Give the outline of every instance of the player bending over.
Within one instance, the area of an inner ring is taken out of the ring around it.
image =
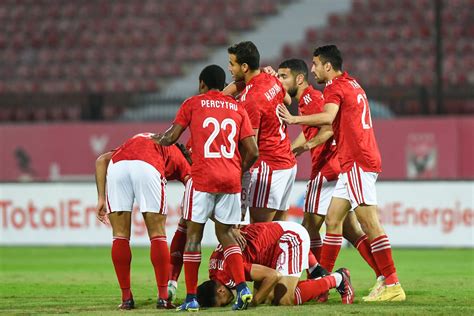
[[[97,216],[99,220],[105,223],[109,220],[113,231],[112,259],[119,284],[122,291],[122,302],[118,307],[126,310],[134,308],[134,302],[131,290],[130,277],[131,252],[129,242],[131,233],[131,218],[134,199],[143,215],[151,243],[150,256],[154,269],[158,292],[157,308],[174,308],[168,299],[167,287],[170,258],[166,237],[165,225],[167,212],[166,197],[166,180],[178,179],[184,184],[190,176],[190,167],[178,146],[166,147],[155,144],[151,137],[152,133],[143,133],[134,136],[118,148],[99,157],[96,162],[96,180],[98,195]]]

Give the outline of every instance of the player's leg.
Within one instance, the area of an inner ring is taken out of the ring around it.
[[[130,240],[131,228],[131,211],[120,211],[116,212],[113,212],[108,215],[110,223],[112,227],[113,235],[113,242],[111,252],[112,260],[117,278],[122,292],[122,303],[118,308],[125,309],[130,309],[134,308],[133,295],[131,291],[130,273],[132,256],[129,240]]]
[[[271,222],[275,216],[277,210],[273,209],[265,208],[254,207],[250,207],[249,209],[250,219],[250,223],[269,222]]]
[[[168,282],[170,258],[165,229],[167,210],[166,187],[166,179],[162,176],[158,170],[149,164],[141,161],[131,161],[131,171],[130,175],[135,195],[135,199],[141,212],[142,212],[150,240],[150,259],[154,268],[155,278],[158,290],[157,308],[172,308],[175,307],[168,303],[168,295],[167,286]]]
[[[168,285],[168,295],[170,300],[175,301],[178,282],[177,282],[182,269],[183,263],[183,255],[186,242],[187,230],[186,221],[181,217],[170,245],[170,271]]]
[[[342,304],[352,304],[355,296],[353,288],[350,281],[350,275],[348,269],[340,269],[331,274],[318,279],[314,279],[299,281],[294,291],[294,296],[292,305],[300,305],[317,298],[325,294],[331,289],[335,288],[341,294]],[[284,305],[290,305],[289,303]]]
[[[310,236],[311,242],[311,251],[319,262],[321,258],[322,243],[319,231],[325,219],[328,209],[337,181],[327,181],[326,178],[319,173],[316,177],[308,182],[305,198],[304,207],[304,214],[303,225],[307,230]]]
[[[122,309],[130,309],[134,308],[133,295],[131,291],[130,274],[130,268],[132,257],[129,241],[131,233],[131,219],[134,196],[132,184],[129,177],[129,161],[122,161],[117,163],[109,162],[107,173],[107,201],[108,217],[112,228],[113,240],[111,252],[112,260],[117,278],[122,292],[122,302],[118,307]]]
[[[321,257],[320,264],[329,271],[332,271],[342,244],[342,224],[347,214],[351,207],[348,200],[334,196],[331,201],[325,221],[326,227],[326,234],[323,242],[323,246],[321,252]]]
[[[372,253],[371,250],[370,244],[366,235],[361,228],[356,216],[354,212],[350,211],[343,223],[343,234],[344,238],[348,240],[359,252],[362,257],[369,265],[373,270],[375,274],[376,278],[382,276],[378,268]]]
[[[166,236],[165,223],[166,225],[166,215],[149,212],[145,212],[143,215],[148,232],[151,244],[150,249],[150,257],[154,270],[156,283],[158,288],[158,297],[157,308],[175,308],[170,302],[168,298],[168,282],[170,266],[170,256]]]
[[[199,305],[197,301],[197,289],[199,268],[201,261],[201,242],[205,223],[214,210],[215,202],[214,195],[205,192],[201,192],[194,189],[192,179],[190,179],[186,184],[184,201],[183,206],[183,217],[186,221],[187,231],[186,242],[184,250],[183,259],[186,288],[187,293],[185,302],[176,309],[181,310],[195,311],[199,310]]]
[[[252,298],[252,294],[245,281],[245,277],[243,259],[241,250],[232,232],[233,226],[240,223],[241,211],[241,200],[240,193],[235,194],[221,194],[217,195],[214,217],[216,235],[220,243],[224,249],[224,261],[227,266],[232,267],[231,271],[232,277],[236,285],[237,293],[237,300],[232,309],[246,309]]]
[[[385,285],[380,292],[366,299],[368,301],[401,301],[406,299],[404,291],[399,283],[392,255],[391,246],[389,240],[384,231],[378,217],[375,184],[377,177],[376,173],[365,172],[355,165],[348,173],[348,179],[350,182],[350,188],[351,202],[356,213],[357,218],[368,238],[377,267],[385,278]]]

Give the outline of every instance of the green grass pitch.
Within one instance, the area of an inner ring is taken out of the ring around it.
[[[65,247],[0,247],[0,314],[45,314],[58,313],[91,314],[106,314],[125,313],[115,309],[120,302],[120,293],[111,262],[109,248]],[[307,303],[303,306],[287,307],[261,306],[241,313],[245,315],[260,315],[264,314],[279,315],[306,315],[379,314],[462,315],[474,315],[474,251],[470,249],[394,249],[394,256],[399,276],[407,294],[407,301],[402,303],[365,303],[361,301],[362,296],[366,295],[374,280],[372,272],[354,249],[343,248],[335,266],[347,266],[351,271],[352,279],[356,292],[356,302],[349,306],[341,306],[339,294],[331,291],[330,300],[327,304]],[[156,288],[148,248],[132,248],[133,253],[132,270],[132,287],[137,309],[126,313],[141,314],[175,314],[175,311],[159,311],[155,309],[156,297]],[[232,313],[230,307],[201,310],[198,314]],[[200,281],[207,277],[207,259],[203,259],[200,271]],[[184,275],[181,274],[178,292],[178,301],[184,297]],[[203,258],[208,258],[211,250],[206,248],[203,252]]]

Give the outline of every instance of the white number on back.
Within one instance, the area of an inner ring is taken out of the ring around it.
[[[357,96],[357,100],[358,104],[363,103],[363,110],[361,118],[361,121],[363,129],[371,129],[372,127],[372,122],[371,118],[370,109],[368,105],[368,101],[366,95],[364,94],[358,94]],[[368,120],[367,118],[366,116],[368,116]]]
[[[284,130],[284,128],[287,126],[283,124],[285,124],[282,120],[278,114],[278,106],[276,109],[276,115],[278,119],[280,124],[279,127],[279,132],[281,137],[281,141],[285,139],[286,138],[286,134]],[[279,104],[282,105],[284,104]]]
[[[237,127],[235,121],[229,118],[224,119],[220,125],[216,118],[212,117],[209,117],[204,120],[203,124],[203,128],[207,128],[211,123],[213,126],[213,130],[211,134],[205,143],[204,148],[204,158],[220,158],[223,156],[231,160],[234,156],[236,148],[236,144],[234,138],[237,132]],[[221,130],[226,130],[230,124],[231,129],[229,134],[227,138],[230,144],[230,149],[228,150],[225,145],[221,145],[220,151],[211,152],[210,147]]]

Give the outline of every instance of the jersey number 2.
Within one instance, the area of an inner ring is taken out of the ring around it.
[[[222,156],[225,158],[232,159],[234,156],[236,145],[234,138],[236,134],[237,130],[236,124],[234,120],[227,118],[223,120],[220,124],[216,118],[212,117],[209,117],[204,120],[203,124],[203,128],[207,128],[209,125],[213,125],[214,128],[211,134],[205,143],[204,148],[204,158],[221,158]],[[227,138],[231,147],[229,151],[225,145],[221,145],[220,151],[216,151],[214,152],[209,149],[211,145],[222,129],[222,130],[226,130],[229,125],[231,129]]]
[[[367,98],[365,94],[358,94],[357,96],[357,100],[358,104],[363,103],[363,110],[361,118],[361,121],[363,129],[371,129],[372,127],[372,122],[371,118],[370,109],[368,105],[368,101]]]

